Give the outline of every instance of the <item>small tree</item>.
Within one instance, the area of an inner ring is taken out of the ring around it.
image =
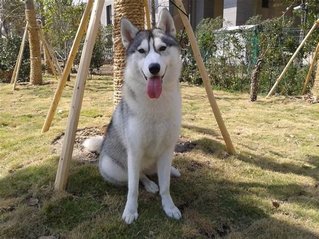
[[[47,38],[51,45],[63,60],[66,60],[79,25],[86,3],[73,4],[77,1],[67,0],[38,0],[39,6],[39,11],[41,15],[43,25],[43,29]]]

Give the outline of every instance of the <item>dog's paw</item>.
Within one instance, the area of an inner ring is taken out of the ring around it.
[[[174,177],[180,177],[181,175],[180,171],[176,168],[172,166],[171,169],[171,176]]]
[[[155,193],[154,194],[158,192],[159,190],[159,189],[158,185],[154,182],[150,180],[146,183],[144,181],[144,184],[145,190],[151,193]]]
[[[126,224],[131,224],[132,222],[138,218],[138,214],[136,210],[130,211],[131,210],[127,210],[125,209],[122,215],[122,219],[124,220]]]
[[[182,215],[179,209],[174,205],[174,206],[169,207],[165,207],[163,208],[167,216],[169,217],[177,220],[181,219]]]

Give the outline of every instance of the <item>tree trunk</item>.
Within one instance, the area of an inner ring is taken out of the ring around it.
[[[257,61],[255,68],[253,71],[251,78],[250,98],[250,100],[253,102],[257,100],[258,89],[259,85],[259,75],[261,68],[262,60],[260,57]]]
[[[39,27],[36,20],[36,15],[33,0],[25,0],[25,9],[26,21],[27,21],[29,26],[28,26],[30,54],[30,83],[35,85],[39,85],[42,84],[42,79],[41,58],[40,48],[39,33]]]
[[[124,48],[122,44],[120,32],[120,24],[121,18],[125,16],[127,18],[136,26],[140,29],[144,29],[144,9],[143,0],[116,0],[114,4],[114,29],[113,33],[114,55],[113,73],[114,83],[114,107],[121,99],[121,92],[123,81],[124,72],[125,64],[125,59],[126,53]]]
[[[151,0],[151,12],[152,22],[151,20],[152,24],[153,29],[156,25],[156,11],[155,0]]]

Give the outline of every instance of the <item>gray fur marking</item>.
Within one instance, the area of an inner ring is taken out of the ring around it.
[[[147,39],[149,42],[152,37],[153,39],[157,37],[161,39],[168,47],[173,47],[171,46],[178,47],[179,47],[179,45],[175,37],[172,36],[164,33],[161,29],[155,29],[153,30],[147,30],[139,31],[132,42],[128,47],[126,52],[127,56],[128,56],[132,54],[137,51],[138,46],[139,47],[143,40]]]
[[[100,160],[102,160],[103,156],[106,155],[113,160],[114,163],[124,170],[127,170],[127,161],[126,163],[127,157],[127,152],[125,147],[122,143],[119,132],[117,132],[117,128],[118,127],[114,126],[113,119],[112,119],[108,127],[104,140],[102,144],[102,149],[100,155]],[[117,110],[119,110],[120,104],[117,106]]]
[[[136,35],[134,39],[128,47],[126,52],[128,56],[134,53],[143,40],[148,39],[150,39],[151,31],[147,30],[142,30],[144,31],[139,31]]]

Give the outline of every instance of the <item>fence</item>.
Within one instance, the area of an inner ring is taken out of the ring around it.
[[[286,23],[284,28],[282,20],[276,19],[269,20],[259,25],[248,25],[244,26],[219,29],[221,19],[205,19],[198,27],[196,33],[201,52],[212,81],[213,87],[233,91],[249,91],[250,85],[250,78],[258,59],[262,56],[262,62],[261,73],[259,78],[260,86],[260,92],[266,93],[270,90],[276,79],[299,44],[303,36],[302,32]],[[299,54],[294,63],[289,69],[277,91],[279,94],[298,94],[302,88],[302,84],[306,74],[309,56],[313,49],[308,47],[309,50],[305,50]],[[187,43],[182,47],[182,57],[184,64],[184,68],[182,74],[182,80],[195,84],[202,84]],[[180,34],[179,38],[185,40],[183,34]]]

